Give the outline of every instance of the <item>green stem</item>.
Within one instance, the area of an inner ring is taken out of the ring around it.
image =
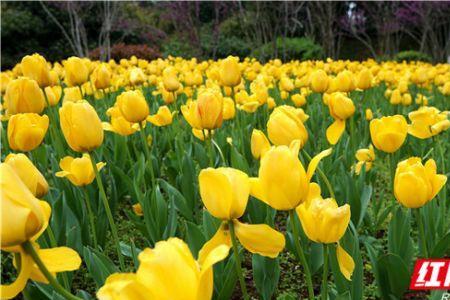
[[[27,252],[26,253],[30,255],[42,273],[48,281],[59,294],[65,298],[71,300],[81,300],[81,298],[75,296],[61,286],[48,270],[45,265],[40,258],[38,254],[30,241],[27,241],[22,244],[23,249]]]
[[[422,247],[424,258],[428,258],[428,252],[425,237],[424,225],[423,224],[420,212],[420,208],[414,209],[418,224],[419,230],[419,237]]]
[[[90,200],[89,193],[87,189],[87,187],[83,188],[82,187],[84,194],[84,198],[86,207],[88,212],[88,216],[92,233],[94,248],[97,249],[98,243],[96,232],[95,221],[94,216],[91,205]]]
[[[439,173],[446,174],[445,167],[445,162],[443,149],[442,144],[442,139],[437,139],[437,146],[438,146],[441,163],[441,172]],[[444,184],[444,186],[442,190],[443,199],[442,197],[442,208],[444,220],[448,220],[447,215],[447,200],[448,202],[447,195],[447,188]],[[444,221],[444,226],[443,226],[445,230],[446,230],[448,226]]]
[[[203,135],[205,139],[206,146],[209,159],[209,166],[212,168],[214,168],[214,158],[213,151],[212,136],[212,132],[207,130],[203,130]]]
[[[322,300],[327,300],[328,296],[328,263],[329,247],[327,244],[323,244],[323,255],[324,263],[323,268],[322,285],[322,289],[321,296]]]
[[[325,174],[321,169],[319,166],[316,169],[323,181],[324,181],[330,195],[333,199],[336,199],[334,191],[331,184],[329,180]],[[310,162],[312,159],[310,155],[304,150],[301,151],[305,154],[305,155]]]
[[[48,226],[45,232],[46,232],[50,241],[50,246],[53,248],[57,247],[57,242],[50,224],[48,224]],[[63,281],[63,284],[66,289],[68,289],[70,288],[69,283],[67,276],[68,275],[64,272],[63,271],[60,275]]]
[[[245,283],[241,266],[241,262],[240,260],[237,241],[235,233],[233,221],[231,219],[228,223],[229,228],[232,242],[233,250],[235,261],[236,272],[240,282],[241,289],[243,296],[244,300],[248,300],[249,298]]]
[[[154,173],[153,166],[150,149],[148,145],[147,140],[142,123],[139,123],[140,129],[140,133],[141,141],[142,141],[145,154],[147,160],[150,164],[150,172],[152,183],[152,191],[155,185],[155,177]]]
[[[218,151],[223,163],[224,168],[225,167],[227,166],[227,162],[226,161],[223,153],[219,145],[215,142],[213,138],[211,138],[211,141],[214,146],[215,146]]]
[[[109,223],[116,248],[121,269],[125,270],[124,258],[120,250],[119,240],[115,223],[112,214],[106,194],[103,185],[101,177],[97,168],[93,153],[90,156],[92,165],[95,175],[96,179],[99,189],[103,204]]]
[[[295,211],[294,209],[289,211],[289,216],[290,220],[291,228],[293,235],[294,242],[297,253],[300,259],[300,261],[303,266],[307,283],[308,295],[309,300],[313,300],[314,298],[314,293],[312,281],[311,277],[311,273],[302,248],[300,244],[299,235],[297,228],[295,225]]]

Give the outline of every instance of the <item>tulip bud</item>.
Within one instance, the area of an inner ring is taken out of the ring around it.
[[[104,137],[103,132],[102,123],[95,110],[87,101],[81,101],[79,102],[67,102],[59,109],[60,125],[65,138],[72,150],[79,152],[88,152],[93,150],[101,145]]]
[[[314,92],[318,93],[322,93],[326,91],[328,89],[330,80],[328,77],[326,72],[320,69],[315,71],[311,74],[311,88]]]
[[[301,140],[301,146],[304,146],[308,139],[308,133],[303,123],[307,115],[305,115],[301,109],[297,109],[290,106],[284,105],[276,108],[271,114],[267,123],[268,136],[271,142],[276,145],[290,145],[292,141],[297,140]]]
[[[119,108],[121,113],[125,119],[129,122],[134,123],[138,123],[144,121],[148,117],[149,113],[149,107],[146,100],[144,96],[140,90],[135,90],[131,91],[122,92],[117,98],[116,103]]]
[[[106,64],[101,64],[95,68],[91,76],[92,80],[93,83],[96,89],[105,89],[109,87],[110,85],[111,77],[111,73]]]
[[[44,57],[36,53],[32,55],[28,55],[22,58],[21,65],[23,76],[27,77],[36,81],[40,87],[45,87],[51,84],[51,80],[49,71],[51,71]]]
[[[220,73],[220,80],[223,86],[230,87],[238,86],[241,81],[241,71],[239,67],[238,58],[237,58],[230,56],[224,60],[222,61],[219,73]]]
[[[294,94],[291,98],[291,99],[294,103],[296,107],[300,107],[306,104],[307,103],[305,95],[301,94]]]
[[[29,159],[26,155],[22,154],[9,154],[5,160],[5,164],[8,164],[27,187],[34,196],[38,198],[42,198],[48,191],[49,186],[45,178],[41,173]]]
[[[255,129],[254,129],[251,136],[251,150],[252,154],[255,159],[260,159],[270,148],[271,147],[269,142],[267,138],[263,132],[259,130]]]
[[[356,80],[357,84],[356,83],[357,88],[364,90],[368,89],[372,87],[372,83],[373,77],[371,72],[369,69],[365,68],[366,69],[361,70],[358,75]]]
[[[65,75],[65,79],[68,86],[79,86],[88,81],[89,73],[89,69],[86,63],[80,58],[74,56],[67,59],[64,63]]]
[[[88,185],[93,182],[95,176],[95,172],[93,168],[90,156],[85,152],[81,158],[74,158],[70,156],[67,156],[62,159],[61,160],[59,165],[62,170],[54,174],[58,177],[67,177],[71,183],[77,186],[84,186]],[[102,162],[96,164],[98,170],[101,170],[106,164]]]
[[[167,91],[172,92],[177,91],[180,87],[180,83],[178,80],[175,70],[172,68],[167,68],[163,73],[163,83],[164,87]]]
[[[18,114],[11,116],[8,122],[8,128],[7,132],[9,145],[13,150],[26,152],[31,151],[38,147],[42,142],[44,138],[48,128],[49,124],[49,119],[47,115],[40,116],[40,115],[33,113],[26,113],[22,114]]]
[[[206,90],[200,93],[197,100],[197,106],[199,115],[201,122],[202,129],[213,129],[221,127],[223,120],[223,99],[221,95],[213,91]]]
[[[234,101],[230,98],[229,97],[225,97],[223,100],[223,120],[228,120],[234,118],[235,114],[235,105]]]
[[[48,100],[50,106],[54,106],[58,104],[61,98],[62,94],[62,87],[60,86],[49,86],[44,88],[44,90]]]
[[[29,240],[40,231],[44,224],[44,213],[39,201],[33,195],[15,172],[12,167],[4,163],[0,165],[0,190],[2,209],[1,208],[0,229],[0,243],[2,248],[16,246],[21,244]]]
[[[35,113],[39,114],[42,113],[46,104],[43,92],[39,87],[36,81],[25,77],[21,77],[10,82],[6,90],[5,97],[5,106],[7,109],[9,114],[26,113]]]
[[[140,85],[146,81],[146,77],[142,69],[138,68],[133,68],[130,72],[130,83],[134,86]]]
[[[373,113],[371,109],[369,108],[365,110],[365,118],[367,121],[371,121],[373,118]]]
[[[407,135],[408,127],[405,118],[401,115],[395,115],[393,116],[383,117],[379,119],[373,119],[370,123],[370,131],[372,142],[376,148],[380,150],[388,153],[392,153],[396,151],[401,147],[405,140]]]
[[[341,93],[333,93],[330,98],[328,104],[330,114],[334,119],[338,119],[343,120],[350,118],[354,113],[355,111],[355,107],[352,100],[348,97]]]
[[[215,217],[224,220],[230,220],[240,218],[244,213],[247,205],[250,189],[249,177],[243,172],[239,170],[231,168],[219,168],[217,169],[209,168],[202,170],[199,175],[199,182],[200,194],[203,202],[208,211]]]
[[[420,158],[416,157],[412,157],[399,163],[396,170],[394,181],[394,194],[397,200],[404,206],[408,208],[417,208],[421,207],[434,198],[445,185],[447,178],[445,175],[437,174],[435,161],[432,159],[429,160],[423,165]]]
[[[64,92],[63,103],[68,102],[75,102],[83,100],[83,95],[82,97],[81,91],[79,87],[75,86],[76,87],[70,87],[64,88]]]
[[[289,77],[285,76],[283,76],[280,81],[280,86],[281,90],[288,92],[292,91],[295,87],[293,82]]]
[[[336,78],[336,87],[338,91],[343,92],[349,92],[355,89],[355,84],[353,80],[353,74],[349,71],[346,70],[339,73]]]

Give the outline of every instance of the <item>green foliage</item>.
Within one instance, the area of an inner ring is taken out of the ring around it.
[[[407,51],[402,51],[396,54],[394,58],[395,60],[400,62],[403,61],[408,61],[406,62],[414,61],[418,61],[431,62],[432,58],[428,55],[424,53],[417,51],[413,50],[409,50]]]
[[[252,51],[251,56],[252,56],[264,61],[274,57],[285,58],[286,61],[298,59],[303,60],[320,59],[324,57],[324,52],[323,48],[312,40],[308,38],[277,38],[275,42],[275,48],[273,42],[267,43],[260,47]]]
[[[180,56],[185,58],[189,58],[198,56],[198,50],[195,49],[189,42],[185,41],[181,38],[178,36],[173,36],[165,40],[162,46],[162,53],[163,57],[166,57],[170,55],[175,57]]]

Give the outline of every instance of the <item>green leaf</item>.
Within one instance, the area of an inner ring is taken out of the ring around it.
[[[414,250],[412,240],[410,236],[411,229],[410,220],[411,219],[409,211],[405,211],[400,207],[398,207],[394,214],[393,218],[390,222],[388,230],[388,252],[401,256],[409,270],[412,266],[412,259]]]
[[[106,256],[100,252],[96,250],[89,247],[84,247],[83,252],[83,260],[86,264],[87,269],[94,280],[99,289],[104,283],[107,277],[112,274],[118,272],[118,270],[114,263]]]
[[[450,249],[450,232],[446,232],[448,233],[444,235],[434,247],[431,252],[430,258],[441,258],[447,255],[449,255]]]
[[[231,167],[238,169],[248,174],[249,174],[249,169],[250,169],[246,159],[245,160],[244,156],[239,153],[235,147],[232,147],[231,150]]]
[[[193,255],[196,259],[198,257],[198,253],[201,248],[206,241],[205,237],[199,227],[195,224],[191,222],[187,221],[185,222],[186,232],[186,240]]]
[[[277,287],[280,276],[280,270],[279,261],[277,258],[273,259],[256,254],[252,255],[252,261],[253,277],[256,288],[263,299],[267,300],[271,299]]]
[[[158,183],[160,183],[162,187],[169,196],[169,197],[174,199],[174,203],[176,208],[181,214],[184,217],[188,220],[192,222],[193,218],[192,210],[188,208],[187,201],[183,195],[174,187],[169,183],[163,179],[158,179]]]
[[[397,299],[401,299],[404,293],[408,289],[410,278],[410,273],[407,266],[401,257],[395,254],[390,253],[382,256],[377,260],[377,268],[379,273],[378,284],[384,299],[389,299],[392,295]]]

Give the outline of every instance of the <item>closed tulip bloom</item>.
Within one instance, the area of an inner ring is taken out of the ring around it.
[[[271,114],[267,123],[268,136],[271,142],[276,145],[290,145],[295,140],[301,140],[301,148],[305,145],[308,139],[308,133],[303,123],[308,117],[302,110],[286,105],[276,107]]]
[[[1,222],[0,233],[2,251],[6,247],[10,247],[17,246],[30,239],[41,230],[44,224],[44,212],[38,199],[34,196],[9,164],[2,163],[0,166],[0,174],[1,212]]]
[[[394,180],[394,194],[397,200],[404,206],[408,208],[418,208],[423,206],[434,198],[444,186],[447,180],[446,176],[441,174],[437,174],[436,162],[432,159],[430,159],[423,165],[420,158],[416,157],[413,157],[398,163]]]
[[[294,103],[296,107],[300,107],[306,104],[307,103],[306,98],[306,96],[302,94],[295,94],[293,95],[292,95],[291,99]]]
[[[335,81],[337,91],[344,92],[349,92],[355,89],[355,84],[353,80],[354,75],[349,71],[346,70],[341,72],[336,76]]]
[[[135,86],[140,85],[146,81],[146,76],[141,68],[132,68],[129,74],[129,79],[131,84]]]
[[[310,85],[312,90],[317,93],[322,93],[328,90],[330,80],[327,74],[324,70],[319,69],[319,70],[314,71],[311,75],[310,81]]]
[[[148,117],[150,112],[148,104],[144,96],[140,90],[134,90],[130,91],[122,92],[117,98],[116,102],[124,118],[128,121],[132,123],[138,123],[144,121]]]
[[[223,120],[226,120],[233,119],[235,115],[235,105],[234,101],[230,98],[229,97],[225,97],[224,99],[223,97]]]
[[[281,90],[288,92],[292,91],[295,88],[294,83],[289,77],[285,76],[283,76],[280,81],[280,86]]]
[[[408,133],[416,137],[421,139],[425,139],[433,136],[441,132],[446,129],[446,124],[450,123],[448,119],[448,112],[440,112],[437,108],[433,107],[429,107],[423,106],[416,111],[410,112],[408,116],[412,123],[408,127]]]
[[[11,75],[5,72],[1,72],[0,75],[0,88],[1,94],[5,93],[6,89],[8,85],[11,81],[12,80]]]
[[[87,65],[81,58],[73,56],[69,58],[64,62],[65,78],[66,82],[68,86],[79,86],[88,81],[89,75],[89,69]]]
[[[44,89],[48,101],[51,107],[52,106],[56,106],[59,102],[61,100],[62,92],[62,87],[60,86],[49,86]]]
[[[343,236],[349,224],[351,212],[348,204],[339,207],[334,199],[331,198],[327,199],[323,199],[320,197],[312,198],[310,202],[301,204],[296,210],[302,225],[302,227],[307,237],[311,240],[317,243],[323,243],[327,244],[332,243],[337,243]]]
[[[353,115],[355,111],[355,107],[351,99],[341,93],[332,93],[328,100],[328,106],[330,114],[334,119],[334,121],[327,129],[326,134],[328,142],[333,145],[337,143],[342,135],[345,129],[346,125],[345,120],[349,118]]]
[[[22,154],[9,154],[6,158],[4,163],[12,167],[12,168],[16,174],[27,187],[30,191],[35,197],[40,198],[47,194],[49,187],[47,182],[45,178],[41,173],[29,159],[26,155]]]
[[[361,171],[363,165],[365,165],[365,170],[368,171],[372,168],[373,162],[375,159],[375,153],[372,145],[370,145],[369,148],[365,148],[357,150],[355,156],[358,161],[358,162],[355,166],[355,172],[358,176],[359,175]]]
[[[259,159],[269,150],[271,146],[266,136],[262,131],[255,129],[254,129],[251,136],[251,150],[252,154],[255,159]]]
[[[7,135],[10,148],[14,150],[26,152],[31,151],[38,147],[42,142],[46,134],[49,124],[49,119],[47,115],[40,116],[40,115],[33,113],[25,113],[21,114],[12,115],[8,122],[8,126]]]
[[[9,114],[26,113],[35,113],[39,114],[43,112],[46,104],[45,99],[43,92],[36,81],[25,77],[20,77],[20,78],[13,80],[9,83],[5,93],[5,106],[7,109]]]
[[[22,58],[21,65],[23,75],[27,77],[36,81],[40,87],[45,87],[51,84],[50,69],[44,57],[36,53],[32,55],[28,55]]]
[[[201,125],[202,129],[213,129],[221,127],[223,120],[223,97],[218,93],[211,91],[206,90],[200,94],[197,99],[197,107],[199,116],[201,121]]]
[[[391,93],[390,98],[390,103],[393,105],[397,105],[401,103],[402,101],[402,96],[400,92],[400,90],[396,89]]]
[[[366,69],[361,70],[358,75],[356,81],[356,85],[358,89],[364,90],[368,89],[372,87],[372,83],[373,79],[372,73],[369,69],[365,68]]]
[[[105,89],[109,87],[110,85],[111,77],[111,73],[106,64],[99,64],[94,70],[91,76],[92,82],[96,89]]]
[[[185,119],[193,129],[202,131],[201,130],[203,129],[198,109],[198,105],[197,101],[188,101],[187,104],[181,106],[181,111]]]
[[[378,149],[385,152],[392,153],[396,151],[401,147],[405,140],[407,135],[408,127],[405,118],[401,115],[395,115],[393,116],[384,117],[377,119],[373,119],[370,123],[370,133],[373,145]]]
[[[170,125],[172,123],[173,119],[173,114],[167,106],[162,106],[158,108],[157,114],[147,117],[147,121],[158,127]]]
[[[239,59],[231,56],[228,57],[222,61],[219,72],[220,77],[220,81],[223,86],[230,87],[238,86],[241,81],[241,71],[239,65]]]
[[[67,102],[59,109],[60,125],[66,140],[72,150],[79,152],[88,152],[94,150],[102,144],[104,136],[103,132],[102,123],[95,110],[88,102],[84,101],[78,102]]]
[[[165,71],[163,74],[163,84],[165,89],[170,92],[174,92],[178,90],[180,87],[180,83],[178,80],[175,70],[168,70],[170,71]]]
[[[79,87],[74,86],[76,87],[70,87],[64,88],[64,92],[63,103],[68,102],[75,102],[83,100],[83,97],[79,88]]]
[[[62,171],[57,172],[55,175],[58,177],[67,177],[71,183],[77,186],[84,186],[89,185],[93,181],[95,177],[95,173],[93,169],[91,160],[90,156],[85,152],[81,158],[74,158],[70,156],[67,156],[62,159],[59,164]],[[102,162],[96,163],[98,171],[101,170],[106,164]]]
[[[251,195],[257,198],[272,207],[278,210],[290,210],[295,208],[300,204],[305,201],[308,194],[309,183],[320,160],[331,153],[331,149],[323,151],[314,157],[310,162],[306,171],[298,158],[299,142],[295,140],[290,147],[284,146],[273,147],[265,153],[261,160],[258,174],[258,178],[251,178]]]
[[[205,206],[212,215],[219,219],[226,220],[236,219],[242,216],[247,205],[250,189],[250,184],[248,176],[244,172],[231,168],[217,168],[219,169],[208,168],[201,171],[199,175],[199,185],[201,198]]]
[[[371,109],[369,108],[365,110],[365,118],[367,121],[371,121],[373,118],[373,113]]]

